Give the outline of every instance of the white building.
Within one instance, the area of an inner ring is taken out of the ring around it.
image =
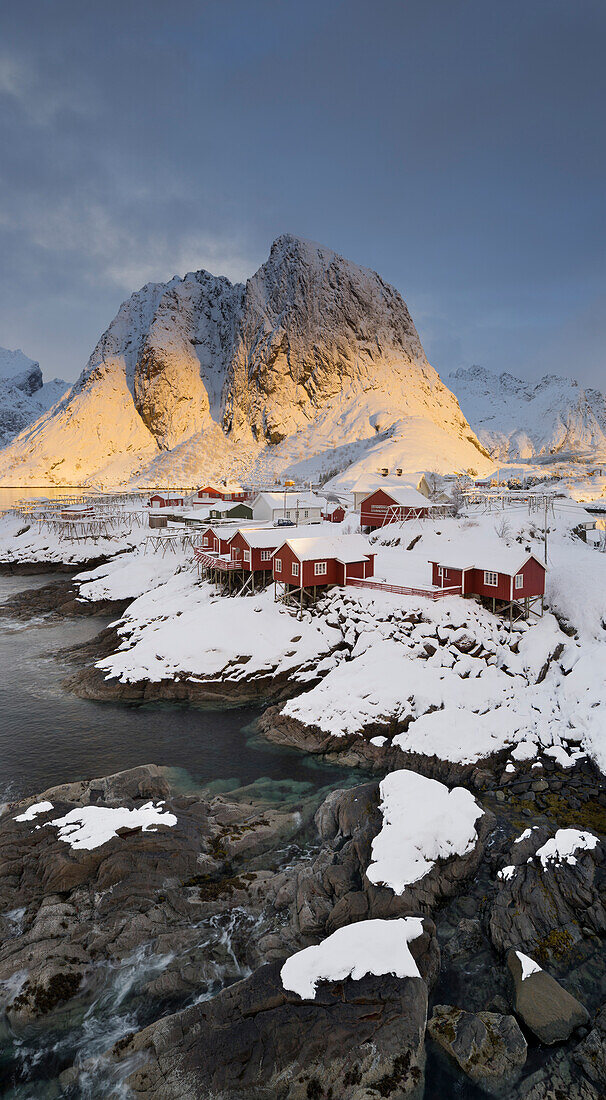
[[[313,524],[321,522],[321,515],[326,501],[312,493],[306,492],[298,492],[260,492],[252,503],[253,519],[274,524],[281,520],[289,520],[296,524]]]

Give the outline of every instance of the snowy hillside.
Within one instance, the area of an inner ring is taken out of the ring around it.
[[[125,302],[97,345],[81,377],[62,403],[25,432],[0,456],[0,482],[78,484],[86,481],[193,484],[200,478],[226,475],[266,482],[285,472],[305,478],[336,472],[372,453],[370,461],[381,466],[381,447],[397,443],[406,469],[477,469],[480,473],[492,468],[454,398],[427,361],[412,319],[400,295],[374,272],[358,267],[319,245],[286,235],[274,241],[268,261],[243,285],[199,271],[163,284],[148,284]]]
[[[513,461],[550,453],[606,451],[606,396],[599,391],[580,387],[573,379],[547,375],[535,384],[525,382],[507,373],[498,376],[478,366],[453,372],[448,378],[449,384],[459,400],[461,407],[481,442],[496,460]]]
[[[38,362],[30,359],[20,350],[11,350],[0,347],[0,447],[8,444],[12,439],[46,412],[63,396],[68,388],[66,383],[58,379],[45,383]]]

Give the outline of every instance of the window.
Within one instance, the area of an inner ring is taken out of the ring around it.
[[[290,519],[291,517],[291,515],[290,510],[286,510],[285,513],[285,518]]]
[[[208,547],[208,536],[204,536],[203,539],[203,545],[204,547]]]
[[[292,564],[292,576],[294,577],[298,577],[299,575],[299,564],[300,563],[296,562]]]
[[[306,518],[306,520],[309,516],[309,510],[305,509],[307,510],[304,510],[304,518]]]
[[[277,558],[278,559],[274,559],[275,569],[276,572],[281,572],[282,568],[282,563],[281,559]]]
[[[317,576],[327,575],[327,561],[321,562],[316,562],[314,566],[314,575]]]
[[[251,554],[250,550],[245,550],[244,553],[244,561],[249,564],[250,564],[251,558]]]
[[[515,589],[522,589],[524,584],[524,578],[523,574],[517,574],[515,577]]]
[[[267,561],[271,560],[271,557],[272,551],[268,549],[261,551],[261,561]]]
[[[388,510],[386,505],[376,505],[372,504],[371,507],[371,511],[375,513],[384,513]]]
[[[446,568],[442,566],[438,566],[438,577],[442,579],[447,577],[447,570]]]
[[[498,573],[491,571],[484,571],[484,584],[487,586],[498,586]]]

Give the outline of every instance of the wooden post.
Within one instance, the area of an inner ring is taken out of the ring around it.
[[[300,593],[300,605],[299,618],[302,619],[303,594],[303,587],[301,584]]]

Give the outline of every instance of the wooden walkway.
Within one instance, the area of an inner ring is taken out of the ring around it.
[[[347,580],[347,586],[352,586],[377,591],[406,595],[418,596],[435,600],[451,595],[461,595],[462,591],[461,586],[437,589],[438,588],[426,588],[409,587],[391,584],[371,579],[364,579],[352,578]]]

